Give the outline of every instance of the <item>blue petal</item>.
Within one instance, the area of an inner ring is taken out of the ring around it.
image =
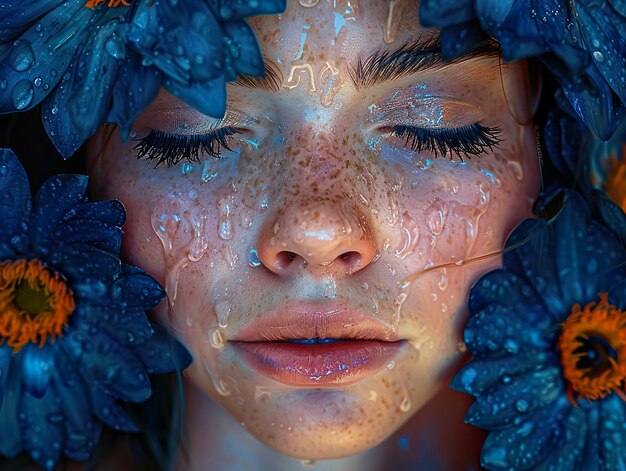
[[[257,41],[255,34],[247,23],[240,21],[235,22],[229,22],[222,25],[222,28],[225,34],[224,39],[227,46],[226,52],[230,53],[238,73],[252,75],[262,75],[264,71],[263,60],[260,48]]]
[[[71,118],[80,135],[86,138],[92,135],[108,115],[112,89],[112,85],[116,79],[121,60],[120,56],[107,50],[107,45],[117,37],[125,35],[124,29],[128,25],[121,25],[116,19],[98,26],[88,39],[89,46],[85,48],[77,54],[76,62],[79,68],[74,71],[74,79],[72,83],[68,106]]]
[[[166,79],[164,83],[165,88],[170,92],[180,98],[186,103],[206,115],[217,118],[222,118],[225,112],[226,106],[226,82],[223,75],[217,78],[203,83],[193,83],[189,86],[182,86],[172,80]]]
[[[511,469],[522,470],[533,469],[541,463],[545,455],[559,446],[563,432],[563,423],[568,413],[572,408],[566,398],[556,404],[528,417],[527,421],[522,422],[517,426],[513,426],[500,430],[491,432],[483,445],[481,456],[482,465],[491,470],[507,470]]]
[[[626,39],[622,37],[617,29],[619,22],[615,15],[611,13],[605,2],[598,4],[581,2],[577,9],[580,25],[585,34],[595,66],[622,102],[626,102],[626,53]],[[624,17],[620,20],[624,24]]]
[[[33,344],[29,344],[23,347],[22,368],[22,379],[25,390],[37,398],[41,398],[47,391],[55,366],[53,353],[52,351],[54,347],[50,345],[45,345],[43,349]]]
[[[71,209],[68,213],[68,218],[75,219],[85,219],[92,220],[120,227],[123,225],[126,219],[126,213],[123,204],[117,200],[108,200],[106,201],[99,201],[80,204]]]
[[[445,59],[453,59],[467,53],[479,45],[482,40],[486,38],[485,34],[477,21],[471,21],[454,25],[443,28],[440,34],[440,40],[442,52]]]
[[[121,268],[121,263],[117,255],[109,253],[88,245],[81,245],[76,244],[64,246],[48,258],[53,265],[72,281],[72,288],[80,290],[79,285],[81,281],[85,281],[94,279],[100,279],[113,276],[119,272]]]
[[[96,335],[86,335],[73,329],[64,336],[68,350],[75,362],[80,363],[82,373],[88,383],[96,381],[107,391],[117,398],[127,401],[136,402],[142,402],[152,394],[147,374],[143,366],[132,350],[123,346],[117,342],[109,335],[101,330]]]
[[[450,385],[452,389],[476,396],[480,395],[487,389],[500,384],[509,384],[515,376],[534,370],[542,368],[552,360],[554,356],[536,348],[522,348],[517,354],[502,358],[473,360],[462,368],[454,377]]]
[[[24,447],[36,463],[43,468],[52,471],[56,466],[60,458],[63,448],[63,428],[64,418],[60,399],[53,387],[46,389],[45,395],[37,398],[28,393],[24,394],[20,402],[19,415],[19,421],[22,431],[22,439]]]
[[[8,83],[7,88],[11,93],[0,93],[0,113],[25,111],[38,105],[58,84],[73,58],[79,43],[83,37],[91,12],[81,0],[72,0],[65,5],[54,9],[20,36],[0,57],[0,68],[3,72],[3,77]]]
[[[250,16],[280,13],[286,9],[286,0],[263,0],[256,2],[252,2],[245,0],[231,0],[227,2],[222,2],[218,11],[220,18],[227,21],[241,20]]]
[[[113,290],[117,292],[116,299],[123,302],[130,308],[135,308],[147,310],[159,304],[166,294],[163,288],[154,279],[139,268],[124,264],[122,268],[123,274],[117,279],[113,285]]]
[[[536,12],[533,16],[534,4],[532,6],[530,0],[519,0],[514,2],[508,15],[497,32],[496,37],[500,43],[504,59],[508,62],[512,62],[520,58],[540,55],[550,51],[549,45],[545,43],[539,34],[535,20]]]
[[[594,469],[591,467],[582,465],[582,461],[587,454],[589,443],[588,430],[585,411],[579,408],[577,409],[572,409],[562,427],[562,438],[558,447],[554,447],[543,460],[543,462],[538,469],[544,469],[547,471],[565,471]]]
[[[600,140],[608,140],[612,135],[616,128],[617,124],[624,113],[623,110],[616,101],[613,92],[603,78],[599,76],[597,69],[591,67],[587,69],[588,81],[587,86],[582,87],[578,87],[562,76],[560,80],[563,84],[563,92],[580,118],[594,133]]]
[[[76,205],[84,202],[86,198],[84,194],[88,178],[83,175],[58,175],[48,179],[41,187],[34,198],[32,221],[30,231],[30,239],[35,249],[47,249],[46,244],[49,238],[49,234],[67,215],[68,211]]]
[[[601,417],[599,430],[595,431],[600,447],[601,455],[602,459],[600,463],[602,469],[609,470],[616,470],[625,468],[625,459],[624,451],[626,444],[626,417],[624,401],[615,394],[611,394],[610,396],[598,402]]]
[[[592,191],[594,202],[603,220],[618,236],[622,244],[626,245],[626,215],[621,207],[607,197],[605,191],[596,190]]]
[[[475,5],[476,15],[486,32],[496,31],[506,19],[510,13],[513,6],[516,2],[513,0],[476,0]]]
[[[98,383],[93,383],[91,390],[91,394],[94,412],[102,421],[115,430],[120,430],[132,432],[137,432],[140,430],[129,416],[127,412],[115,398],[99,386]]]
[[[9,374],[9,370],[13,359],[13,354],[11,348],[5,345],[0,345],[0,407],[1,407],[4,395],[5,388],[8,378]]]
[[[419,21],[422,26],[426,27],[447,26],[453,24],[463,23],[475,19],[475,14],[472,0],[452,0],[448,1],[434,0],[421,0],[419,8]]]
[[[558,216],[557,224],[553,225],[553,236],[557,242],[555,257],[559,283],[563,287],[568,287],[564,292],[563,301],[571,306],[577,303],[585,303],[596,300],[598,292],[606,291],[614,285],[615,281],[626,278],[626,271],[623,266],[626,261],[626,256],[622,245],[607,229],[594,222],[589,221],[589,208],[580,195],[572,194],[568,197],[564,208]]]
[[[9,375],[5,382],[5,388],[3,394],[3,399],[0,408],[0,437],[3,437],[0,441],[0,454],[9,457],[17,455],[22,449],[21,433],[17,418],[18,405],[23,394],[20,375],[21,368],[14,357],[8,370],[2,373]]]
[[[122,240],[122,232],[120,227],[110,225],[99,221],[75,219],[72,219],[57,226],[50,236],[61,243],[70,244],[87,244],[104,251],[116,254],[120,252]]]
[[[222,41],[215,41],[214,38],[223,36],[220,26],[211,10],[204,2],[187,2],[170,5],[167,1],[159,5],[158,14],[163,32],[157,36],[157,44],[140,51],[142,55],[151,61],[168,79],[181,85],[188,85],[191,81],[204,82],[215,78],[219,76],[223,67],[223,48]]]
[[[0,149],[0,214],[2,214],[2,224],[0,224],[0,240],[5,241],[9,241],[14,236],[20,234],[23,230],[23,225],[27,220],[31,209],[30,186],[24,169],[15,155],[10,149]]]
[[[161,82],[161,73],[154,67],[141,66],[141,59],[136,52],[129,50],[128,55],[121,67],[113,89],[111,109],[105,121],[118,124],[121,138],[125,143],[127,139],[134,120],[157,96]]]
[[[510,311],[507,307],[493,304],[488,306],[470,318],[464,331],[464,337],[468,350],[476,357],[490,357],[494,358],[517,354],[523,348],[549,349],[549,345],[545,333],[552,325],[548,315],[544,315],[538,324],[529,324],[524,317],[524,312],[531,312],[532,307],[519,313]],[[533,310],[540,314],[542,309],[538,306]]]
[[[576,178],[579,173],[578,168],[579,167],[578,158],[582,138],[585,130],[583,125],[579,120],[575,119],[560,109],[556,108],[549,113],[547,122],[544,128],[544,140],[547,152],[551,161],[559,171],[571,179]]]
[[[156,374],[167,373],[188,367],[192,360],[191,356],[184,346],[170,335],[160,326],[154,325],[154,333],[149,340],[136,348],[136,352],[150,374]]]
[[[563,398],[565,394],[564,386],[559,369],[555,367],[549,367],[544,369],[514,377],[510,382],[497,384],[488,390],[481,392],[467,413],[465,419],[467,423],[483,428],[492,429],[515,424],[542,409],[549,406],[559,398]]]
[[[38,18],[61,4],[65,0],[15,0],[11,1],[4,1],[2,5],[2,16],[0,16],[0,29],[16,28],[24,25],[28,25]]]
[[[152,325],[149,321],[144,310],[125,309],[121,305],[114,305],[108,308],[97,309],[90,309],[90,314],[93,315],[97,312],[99,324],[106,332],[117,340],[120,344],[127,345],[137,346],[146,342],[152,335],[154,331]]]
[[[485,275],[475,284],[470,293],[469,304],[470,312],[475,313],[491,304],[500,304],[504,306],[512,306],[521,305],[517,310],[521,312],[528,310],[530,306],[541,305],[541,299],[531,285],[528,284],[525,280],[506,270],[493,270]],[[532,325],[536,320],[540,320],[534,313],[534,309],[528,311],[528,315],[533,316],[533,319],[528,319],[528,323]],[[526,318],[526,313],[521,317]]]
[[[76,127],[71,117],[68,104],[74,78],[75,70],[74,64],[71,64],[68,70],[63,76],[61,81],[54,91],[42,102],[42,121],[45,129],[51,141],[63,158],[68,158],[73,155],[84,142],[87,138]]]
[[[65,453],[70,459],[79,460],[85,460],[89,458],[99,436],[101,427],[99,423],[92,418],[91,403],[88,389],[84,383],[81,375],[77,372],[73,361],[69,355],[65,353],[65,344],[64,339],[59,339],[59,348],[55,349],[55,361],[59,366],[54,373],[54,386],[62,402],[65,420],[64,425]]]

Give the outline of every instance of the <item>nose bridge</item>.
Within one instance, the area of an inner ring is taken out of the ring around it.
[[[288,274],[302,266],[314,274],[332,272],[337,275],[350,274],[360,270],[369,264],[375,256],[376,246],[369,213],[364,213],[356,200],[350,174],[349,147],[338,145],[335,132],[321,132],[310,128],[299,134],[299,139],[293,141],[298,150],[288,149],[285,161],[288,170],[277,182],[275,188],[275,201],[279,204],[269,216],[261,232],[258,243],[259,258],[266,267],[278,274]]]

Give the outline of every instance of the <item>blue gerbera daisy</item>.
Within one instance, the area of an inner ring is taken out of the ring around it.
[[[89,0],[0,0],[0,113],[24,111],[42,103],[42,117],[46,131],[61,154],[68,158],[104,121],[118,124],[123,140],[128,137],[134,119],[156,96],[161,86],[201,112],[209,116],[222,117],[225,109],[225,82],[235,80],[237,74],[259,75],[263,73],[263,61],[254,33],[244,20],[247,16],[281,12],[285,7],[285,0]]]
[[[612,135],[618,122],[626,112],[626,4],[619,0],[445,0],[423,0],[420,5],[420,19],[425,26],[440,26],[443,52],[450,56],[458,55],[475,46],[486,33],[499,40],[505,60],[512,61],[527,57],[537,57],[557,79],[562,87],[562,91],[579,117],[599,138],[606,140]]]
[[[626,396],[623,391],[626,369],[626,250],[613,232],[592,219],[588,206],[577,193],[564,193],[564,207],[551,223],[539,218],[524,221],[509,238],[502,268],[488,273],[472,288],[469,303],[471,315],[464,332],[465,342],[474,359],[454,377],[452,387],[477,397],[466,416],[466,421],[490,431],[482,450],[482,464],[490,470],[529,469],[562,470],[618,470],[626,468]]]
[[[188,365],[190,357],[181,345],[172,343],[166,332],[148,321],[145,311],[155,306],[164,296],[164,291],[152,278],[139,269],[121,264],[118,256],[121,243],[121,227],[125,218],[124,208],[119,201],[88,202],[84,194],[88,177],[77,175],[59,175],[45,182],[32,201],[25,171],[11,150],[0,149],[0,205],[3,222],[0,226],[0,438],[0,455],[13,456],[25,449],[39,465],[51,470],[63,454],[74,460],[87,460],[98,439],[103,423],[117,430],[136,431],[136,427],[125,411],[124,402],[143,402],[152,394],[148,374],[169,372]]]

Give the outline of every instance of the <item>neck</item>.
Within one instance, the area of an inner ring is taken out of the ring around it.
[[[180,451],[175,467],[176,471],[197,471],[207,469],[207,463],[211,464],[212,469],[275,471],[297,470],[311,467],[316,471],[374,471],[382,469],[426,469],[441,471],[478,468],[479,450],[485,435],[480,431],[463,423],[463,416],[473,399],[445,388],[400,429],[378,446],[355,456],[338,460],[327,460],[309,463],[280,454],[255,439],[220,406],[186,380],[185,384],[186,416],[185,434],[183,438],[185,449]]]

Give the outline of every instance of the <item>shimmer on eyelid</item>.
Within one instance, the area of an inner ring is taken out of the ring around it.
[[[400,123],[413,126],[446,127],[458,127],[476,123],[482,119],[483,113],[480,107],[463,101],[441,97],[403,97],[407,93],[399,92],[392,97],[370,107],[370,114],[369,121],[378,123],[383,122],[394,124]]]

